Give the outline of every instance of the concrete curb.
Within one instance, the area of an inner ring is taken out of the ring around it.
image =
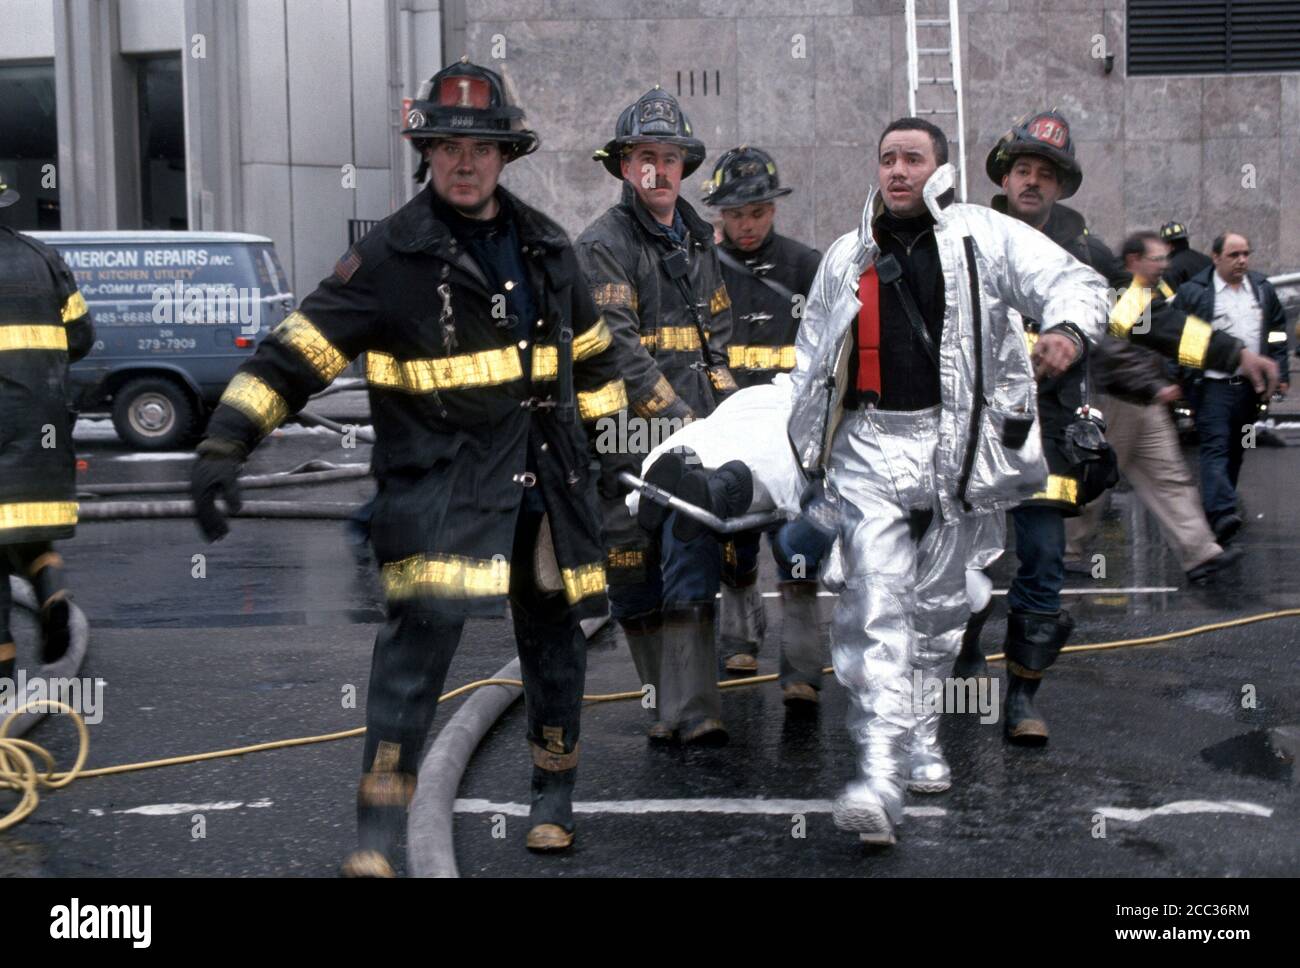
[[[478,689],[453,716],[443,728],[421,764],[416,789],[408,814],[408,867],[412,876],[458,878],[459,874],[455,861],[454,838],[454,804],[463,774],[479,743],[495,723],[522,694],[522,688],[493,685]],[[517,657],[488,678],[521,679],[520,664]],[[580,622],[584,633],[589,640],[610,620],[605,616]]]

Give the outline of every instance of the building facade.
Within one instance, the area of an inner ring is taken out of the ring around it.
[[[400,101],[451,57],[462,55],[509,73],[542,140],[541,151],[509,167],[505,182],[575,233],[618,197],[618,188],[590,154],[610,136],[619,110],[656,83],[677,95],[709,149],[709,160],[685,188],[693,202],[718,153],[743,141],[771,150],[794,194],[781,202],[781,230],[821,247],[857,223],[861,201],[874,178],[875,142],[883,126],[909,109],[904,0],[665,0],[649,6],[622,0],[0,0],[0,171],[25,200],[2,214],[9,225],[70,229],[176,227],[256,232],[271,236],[300,295],[327,273],[348,243],[349,220],[381,219],[412,194],[413,151],[400,139]],[[1170,0],[959,0],[969,199],[984,202],[997,190],[983,174],[984,155],[1019,113],[1055,105],[1068,116],[1086,178],[1073,203],[1114,247],[1126,232],[1177,218],[1189,224],[1197,248],[1228,227],[1251,235],[1260,269],[1300,269],[1300,48],[1300,34],[1282,22],[1266,29],[1280,52],[1232,62],[1214,59],[1219,48],[1239,51],[1249,0],[1216,0],[1223,18],[1182,37]],[[922,15],[947,4],[918,0]]]

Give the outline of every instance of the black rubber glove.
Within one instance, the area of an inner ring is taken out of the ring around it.
[[[198,456],[192,472],[191,489],[198,526],[205,539],[210,542],[222,539],[229,531],[226,514],[216,505],[217,496],[223,497],[230,513],[237,513],[243,505],[237,481],[240,470],[247,456],[247,449],[240,442],[208,437],[200,443],[197,449]]]

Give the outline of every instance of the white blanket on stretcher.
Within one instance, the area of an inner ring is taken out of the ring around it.
[[[642,463],[642,478],[662,453],[677,448],[688,448],[696,454],[705,469],[713,470],[732,460],[740,460],[750,468],[754,481],[754,497],[749,510],[754,512],[778,509],[797,515],[800,509],[799,501],[805,482],[787,434],[787,425],[791,409],[791,381],[787,374],[779,374],[772,383],[742,389],[727,399],[707,418],[689,423],[655,447]],[[625,498],[631,514],[636,515],[640,494],[633,491]]]

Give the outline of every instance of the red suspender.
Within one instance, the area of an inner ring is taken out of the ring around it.
[[[878,275],[873,264],[860,278],[858,293],[861,303],[858,331],[858,355],[857,388],[860,392],[873,392],[878,399],[881,393],[879,291]]]

